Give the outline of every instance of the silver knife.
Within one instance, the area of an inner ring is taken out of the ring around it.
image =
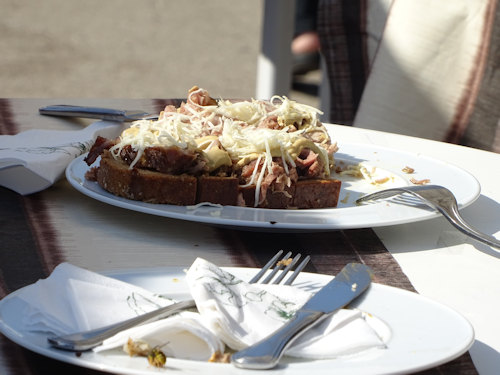
[[[312,297],[303,307],[299,309],[289,322],[273,333],[259,342],[232,355],[231,362],[237,367],[251,369],[270,369],[277,365],[283,353],[291,344],[295,340],[309,328],[315,325],[362,294],[370,286],[372,273],[369,267],[356,263],[348,263],[339,274]]]
[[[143,111],[135,110],[124,110],[105,108],[68,105],[51,105],[39,109],[39,113],[43,115],[89,118],[123,122],[135,121],[144,119],[149,120],[158,120],[158,114],[151,114]]]

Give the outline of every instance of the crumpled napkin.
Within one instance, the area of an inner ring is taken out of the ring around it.
[[[260,340],[279,327],[303,304],[311,297],[310,293],[293,287],[249,284],[205,260],[198,258],[187,272],[186,279],[200,313],[186,311],[171,317],[124,331],[107,340],[94,351],[99,352],[124,346],[129,339],[146,341],[151,347],[160,346],[167,356],[186,359],[207,360],[215,353],[224,351],[225,345],[234,350],[239,350]],[[21,312],[27,331],[38,331],[62,334],[95,328],[113,323],[173,302],[172,301],[132,285],[64,263],[57,267],[49,277],[25,288],[15,297],[24,301],[25,309]],[[355,310],[341,310],[300,337],[285,354],[292,356],[306,358],[332,358],[373,348],[384,348],[385,344],[374,329],[367,323],[362,312]]]
[[[20,290],[14,298],[20,299],[24,308],[20,313],[26,331],[60,335],[93,329],[116,323],[170,304],[175,301],[150,292],[139,287],[77,267],[68,263],[62,263],[56,267],[48,278],[40,280]],[[200,323],[200,315],[196,313],[184,312],[171,318],[154,322],[116,334],[105,346],[100,347],[98,351],[121,346],[127,342],[129,338],[147,340],[151,347],[161,346],[168,342],[168,347],[162,349],[169,356],[188,359],[205,360],[217,351],[223,352],[225,346],[218,338]]]
[[[289,286],[275,285],[249,284],[203,259],[198,257],[187,272],[186,279],[200,314],[205,318],[205,324],[233,350],[240,350],[257,342],[264,338],[287,322],[299,308],[307,302],[312,294],[304,290]],[[342,309],[311,329],[294,342],[285,353],[290,356],[316,359],[337,357],[362,351],[371,348],[384,348],[385,344],[374,329],[367,322],[362,311]]]
[[[75,158],[88,151],[98,135],[109,138],[117,137],[123,128],[123,123],[100,121],[92,124],[81,130],[73,131],[40,130],[36,129],[23,132],[13,135],[0,135],[0,185],[15,191],[23,195],[34,193],[48,188],[62,176],[68,164]]]
[[[132,328],[121,332],[109,339],[105,340],[101,346],[94,348],[94,352],[101,352],[126,345],[130,338],[135,342],[146,342],[151,348],[158,347],[169,357],[205,361],[209,359],[216,353],[223,353],[225,348],[224,343],[206,327],[200,314],[188,311],[184,311],[180,313],[168,318]]]
[[[22,314],[27,331],[52,333],[58,335],[93,329],[107,325],[174,303],[175,301],[152,293],[136,286],[77,267],[68,263],[62,263],[56,267],[48,278],[39,280],[35,283],[25,288],[16,297],[25,302],[26,307]]]

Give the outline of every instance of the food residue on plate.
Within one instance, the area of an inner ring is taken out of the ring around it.
[[[221,351],[216,351],[211,357],[208,361],[208,362],[217,363],[230,363],[231,354],[226,352],[224,353],[219,352]]]
[[[350,192],[348,192],[344,195],[346,196],[341,200],[341,203],[346,204],[348,203],[350,196]]]
[[[166,363],[166,355],[158,348],[153,348],[153,350],[147,356],[149,364],[155,367],[164,367]]]
[[[410,178],[410,182],[416,185],[424,185],[430,183],[430,179],[425,179],[417,180],[413,178]]]
[[[411,167],[407,166],[406,166],[401,170],[405,173],[409,174],[413,174],[415,171],[415,169]]]
[[[155,367],[164,367],[166,362],[166,356],[159,346],[152,348],[148,343],[143,340],[132,340],[130,337],[123,347],[123,350],[132,357],[135,356],[147,357],[149,364]]]
[[[394,175],[390,174],[386,174],[389,173],[374,166],[371,166],[369,170],[368,166],[360,165],[359,169],[364,178],[372,184],[375,185],[381,185],[394,180]]]
[[[362,178],[374,185],[380,185],[388,182],[394,179],[394,177],[392,174],[386,175],[387,172],[380,169],[374,166],[368,166],[361,163],[357,164],[347,164],[340,162],[336,167],[335,172],[342,176],[349,176],[357,178]]]
[[[287,266],[292,263],[292,258],[288,258],[288,259],[281,260],[276,263],[276,266]]]

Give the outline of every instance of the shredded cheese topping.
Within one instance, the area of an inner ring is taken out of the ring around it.
[[[137,163],[146,148],[157,146],[176,146],[182,149],[197,149],[196,139],[199,137],[202,128],[200,122],[191,122],[189,117],[178,113],[170,113],[157,121],[145,120],[135,121],[130,127],[122,132],[119,143],[110,149],[113,155],[117,158],[124,146],[130,145],[133,149],[137,151],[137,156],[131,164],[131,169]]]
[[[273,157],[282,157],[284,171],[289,174],[289,166],[295,167],[295,160],[304,148],[308,148],[315,152],[322,161],[327,175],[333,167],[333,152],[329,151],[331,141],[326,129],[319,120],[320,111],[308,105],[300,104],[285,97],[275,96],[269,101],[256,100],[235,102],[211,99],[203,89],[195,89],[189,92],[188,101],[176,109],[167,107],[160,115],[157,121],[145,120],[137,121],[122,133],[117,144],[110,149],[113,156],[118,159],[122,150],[125,146],[130,146],[138,153],[130,165],[132,169],[142,156],[145,148],[159,146],[176,146],[182,149],[189,149],[202,154],[214,168],[229,162],[241,167],[252,161],[257,160],[249,185],[256,184],[256,206],[258,202],[258,193],[266,171],[271,172]],[[230,160],[223,157],[221,153],[228,153]],[[264,166],[258,171],[261,161]],[[215,103],[205,103],[209,99]]]

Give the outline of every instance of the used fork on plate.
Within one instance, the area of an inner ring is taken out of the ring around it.
[[[459,230],[463,233],[477,240],[495,248],[500,249],[500,241],[493,237],[481,232],[466,222],[460,215],[457,204],[456,199],[451,191],[444,187],[436,185],[418,185],[411,186],[392,188],[365,195],[357,200],[356,203],[360,203],[372,200],[382,199],[405,193],[409,194],[420,199],[425,204],[437,210],[444,215],[447,220]]]
[[[47,339],[51,346],[61,349],[78,352],[89,350],[101,344],[105,339],[109,338],[122,331],[139,325],[166,317],[187,309],[196,307],[194,300],[188,300],[172,304],[138,316],[125,321],[116,323],[112,325],[88,331],[53,337]],[[278,260],[284,251],[280,249],[249,282],[256,283],[272,268],[272,271],[259,283],[266,284],[277,284],[281,283],[290,270],[294,267],[301,258],[301,254],[297,254],[294,258],[290,258],[293,253],[289,252],[279,261]],[[283,284],[290,285],[304,268],[310,260],[310,256],[306,256],[289,277]]]

